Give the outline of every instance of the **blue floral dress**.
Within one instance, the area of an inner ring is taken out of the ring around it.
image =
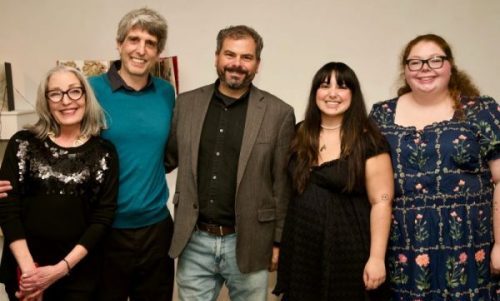
[[[488,97],[462,98],[461,102],[465,118],[454,117],[450,120],[434,123],[421,130],[397,125],[394,121],[397,98],[375,104],[370,115],[390,143],[395,182],[395,197],[393,205],[393,215],[388,254],[389,274],[394,300],[414,301],[467,300],[482,301],[497,300],[500,293],[499,281],[490,275],[490,253],[493,240],[492,215],[493,186],[488,161],[500,158],[500,108],[493,98]]]

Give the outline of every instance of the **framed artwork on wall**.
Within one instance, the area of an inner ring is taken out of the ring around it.
[[[179,89],[178,72],[178,63],[177,56],[172,56],[170,57],[161,57],[151,70],[151,74],[158,77],[162,78],[170,82],[174,88],[176,97]],[[73,67],[79,70],[88,77],[98,75],[107,72],[113,61],[109,60],[58,60],[56,64],[60,64]]]
[[[12,73],[12,68],[10,63],[6,62],[4,63],[0,63],[0,111],[12,111],[15,109],[14,100],[13,86]]]

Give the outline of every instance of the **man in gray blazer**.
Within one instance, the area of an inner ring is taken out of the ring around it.
[[[258,70],[263,42],[259,34],[251,28],[241,25],[224,28],[218,33],[215,63],[219,79],[214,83],[179,95],[176,105],[166,161],[168,169],[178,168],[176,191],[174,195],[175,221],[173,238],[169,254],[173,257],[178,257],[177,278],[180,300],[215,300],[223,283],[228,287],[231,300],[251,301],[266,300],[268,272],[276,269],[278,260],[280,239],[291,189],[290,181],[286,171],[289,145],[293,136],[295,120],[293,108],[274,96],[252,85],[252,81]]]

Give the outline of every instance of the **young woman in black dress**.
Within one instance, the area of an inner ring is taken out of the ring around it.
[[[289,205],[281,246],[276,294],[284,293],[284,300],[290,301],[319,300],[351,301],[362,300],[385,300],[387,296],[384,284],[386,275],[385,255],[391,220],[391,202],[393,195],[393,176],[387,142],[367,117],[361,89],[355,73],[345,64],[332,62],[323,66],[314,77],[304,121],[297,125],[296,135],[291,145],[291,160],[289,168],[293,181],[295,194]]]

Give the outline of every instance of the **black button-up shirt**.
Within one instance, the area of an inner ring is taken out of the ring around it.
[[[199,220],[203,222],[227,226],[235,226],[235,201],[238,161],[244,132],[249,93],[248,92],[238,99],[228,97],[218,91],[218,81],[204,121],[200,141],[198,163],[198,174]]]

